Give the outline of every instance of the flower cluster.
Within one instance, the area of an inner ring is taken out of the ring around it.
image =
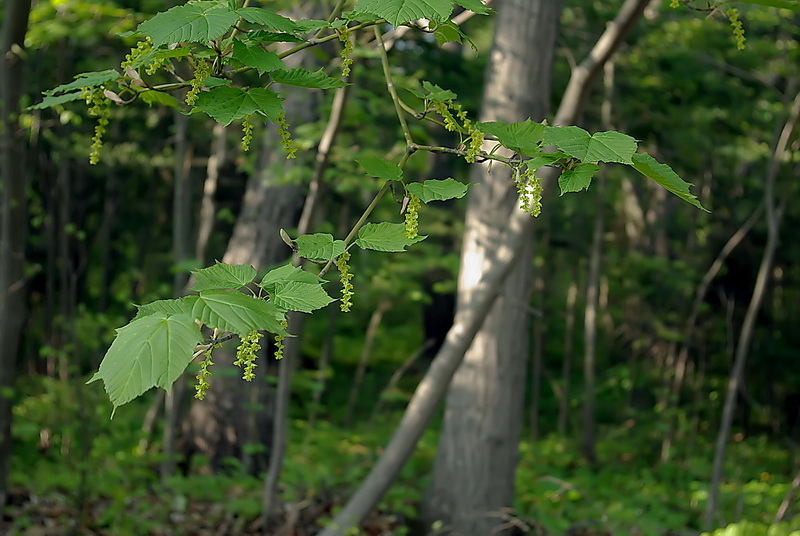
[[[132,67],[133,63],[139,58],[148,52],[152,50],[152,43],[149,38],[148,39],[140,41],[135,48],[131,48],[130,52],[126,54],[125,59],[121,63],[121,67],[123,71],[128,67]]]
[[[461,131],[458,123],[453,115],[450,111],[448,103],[439,101],[434,101],[434,107],[435,111],[440,115],[441,115],[444,121],[444,126],[446,130],[454,132]]]
[[[351,38],[352,32],[346,26],[338,30],[338,40],[344,44],[338,56],[342,59],[342,75],[341,73],[342,78],[346,78],[350,73],[353,60],[351,56],[354,49],[354,45]]]
[[[278,132],[281,138],[281,144],[287,154],[287,159],[291,159],[296,158],[297,149],[291,137],[291,133],[289,131],[289,126],[285,118],[285,111],[282,111],[277,120],[278,128]]]
[[[203,82],[211,73],[211,68],[207,61],[201,59],[197,61],[194,73],[194,78],[190,82],[191,88],[187,93],[185,99],[186,104],[193,107],[202,89]]]
[[[742,50],[745,48],[745,33],[742,22],[739,18],[739,11],[735,8],[730,8],[725,12],[731,25],[735,41],[736,41],[737,49]]]
[[[100,150],[103,145],[103,137],[106,132],[111,112],[110,106],[111,102],[109,98],[105,96],[103,88],[96,88],[92,89],[84,88],[84,97],[89,108],[88,112],[90,116],[98,118],[95,127],[92,139],[92,144],[90,148],[89,161],[91,165],[96,165],[100,159]]]
[[[242,150],[246,152],[250,150],[251,143],[253,136],[253,126],[250,120],[250,116],[248,115],[243,119],[242,126],[243,135],[241,143]]]
[[[446,101],[433,101],[433,108],[443,118],[444,126],[446,130],[459,133],[462,137],[463,142],[468,149],[464,159],[469,163],[474,163],[479,155],[484,139],[484,134],[476,128],[473,122],[468,118],[467,111],[463,109],[461,105],[448,100]]]
[[[535,171],[529,168],[524,171],[517,170],[515,182],[520,200],[522,209],[526,212],[535,217],[541,215],[542,206],[541,202],[543,189],[541,185],[541,178],[535,175]]]
[[[162,57],[157,57],[147,66],[145,70],[146,74],[151,75],[155,74],[159,69],[169,64],[169,59]]]
[[[352,299],[354,287],[351,280],[354,276],[350,271],[350,267],[348,263],[350,256],[350,252],[344,252],[339,257],[336,263],[337,268],[340,273],[340,282],[342,286],[340,305],[341,312],[349,312],[352,306]]]
[[[210,369],[208,368],[214,364],[211,358],[212,352],[215,346],[211,345],[204,353],[204,358],[200,363],[200,370],[196,377],[197,379],[197,383],[195,387],[196,392],[194,396],[199,400],[203,400],[207,390],[210,386],[208,379],[211,375]]]
[[[255,377],[254,370],[257,365],[256,363],[257,353],[261,348],[259,342],[262,336],[259,331],[255,330],[250,332],[247,336],[242,338],[240,344],[237,348],[236,359],[233,364],[243,369],[243,379],[246,381],[252,381]]]
[[[418,237],[418,229],[419,209],[421,206],[421,201],[418,196],[411,194],[405,213],[405,234],[407,238],[412,239]]]
[[[474,163],[480,153],[484,139],[484,133],[476,128],[473,128],[469,138],[469,143],[467,146],[467,153],[464,159],[469,163]]]
[[[283,352],[284,346],[285,335],[279,334],[274,337],[275,351],[274,356],[276,360],[281,360],[284,356]],[[285,330],[288,326],[288,322],[284,320],[280,322],[281,325]]]

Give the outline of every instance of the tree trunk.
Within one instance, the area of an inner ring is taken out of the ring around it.
[[[519,442],[523,421],[525,382],[529,340],[528,304],[531,282],[533,242],[532,227],[528,226],[524,235],[518,263],[511,271],[492,309],[465,356],[450,385],[431,487],[426,498],[426,518],[430,521],[441,520],[456,533],[466,536],[490,534],[501,522],[496,515],[500,509],[512,505]],[[549,107],[551,68],[561,6],[558,0],[507,0],[499,4],[493,46],[486,75],[481,120],[515,122],[531,117],[538,121],[544,119]],[[458,309],[468,306],[475,285],[491,263],[496,243],[516,202],[509,169],[474,165],[470,182],[481,184],[471,192],[468,204],[459,278]]]
[[[505,230],[494,247],[495,254],[476,283],[469,302],[460,306],[453,324],[443,344],[417,388],[400,423],[394,432],[381,457],[353,496],[320,536],[341,536],[360,523],[363,518],[379,502],[410,456],[442,399],[452,378],[462,361],[477,332],[481,328],[510,272],[518,260],[525,241],[533,226],[533,219],[521,210],[518,204],[506,221]],[[555,125],[568,125],[575,121],[590,87],[603,65],[611,56],[638,20],[649,0],[625,0],[615,19],[610,22],[590,53],[573,71],[554,121]],[[543,182],[551,187],[545,189],[545,197],[551,190],[556,173],[544,171]]]
[[[2,36],[2,58],[0,62],[0,97],[2,104],[2,162],[0,170],[2,178],[0,217],[0,334],[3,350],[0,354],[0,510],[5,506],[7,479],[10,467],[11,441],[11,422],[19,338],[25,316],[25,281],[24,276],[25,248],[28,223],[24,161],[25,147],[23,134],[18,120],[20,100],[23,88],[23,59],[22,52],[31,4],[30,0],[9,0],[6,5]]]
[[[712,530],[716,516],[719,490],[724,470],[724,458],[736,404],[736,399],[742,384],[745,365],[754,328],[769,279],[778,242],[780,224],[787,196],[783,195],[779,206],[775,207],[775,185],[778,173],[791,137],[792,132],[800,114],[800,92],[794,100],[788,117],[775,144],[766,179],[765,195],[764,202],[768,232],[767,242],[762,258],[752,296],[746,312],[736,349],[735,358],[728,386],[719,433],[715,447],[714,458],[708,503],[705,515],[705,527],[708,532]]]

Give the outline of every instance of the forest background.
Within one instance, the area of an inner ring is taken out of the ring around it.
[[[79,101],[36,110],[41,94],[83,72],[118,67],[137,39],[117,36],[169,6],[157,1],[38,1],[3,4],[4,193],[24,184],[25,225],[13,221],[20,205],[3,200],[3,346],[14,349],[2,358],[4,442],[0,443],[3,509],[0,530],[13,534],[233,534],[258,532],[268,516],[271,534],[314,534],[335,516],[370,472],[454,320],[461,243],[471,218],[464,199],[432,203],[420,209],[420,233],[429,237],[401,254],[354,254],[351,262],[355,292],[351,313],[342,314],[336,304],[305,318],[280,368],[265,340],[256,381],[244,385],[232,365],[235,343],[221,349],[206,400],[191,399],[195,362],[169,395],[153,390],[109,416],[112,406],[97,384],[86,385],[119,328],[135,314],[134,305],[185,294],[189,273],[217,259],[266,271],[292,256],[278,230],[347,233],[378,188],[355,161],[370,157],[399,160],[405,149],[372,31],[355,32],[348,85],[334,91],[284,90],[284,110],[299,158],[286,161],[275,128],[256,126],[248,153],[241,149],[241,124],[222,126],[199,114],[185,115],[159,102],[112,108],[99,165],[87,161],[96,127]],[[605,166],[588,192],[548,196],[518,267],[531,275],[530,288],[503,298],[523,316],[514,333],[521,404],[488,436],[466,427],[464,449],[510,449],[511,471],[490,469],[486,480],[513,495],[482,512],[494,528],[552,534],[696,534],[703,530],[777,535],[799,530],[796,441],[800,435],[800,370],[797,365],[798,269],[795,265],[797,134],[800,70],[796,9],[735,4],[738,10],[639,2],[640,16],[588,92],[575,122],[591,132],[615,129],[628,134],[689,182],[709,215],[622,166]],[[437,414],[396,481],[361,525],[366,534],[447,534],[460,523],[458,509],[483,500],[470,482],[480,470],[464,472],[464,486],[447,478],[447,420],[460,402],[451,391],[446,413]],[[485,77],[499,17],[521,5],[508,0],[487,16],[453,13],[468,41],[440,44],[431,32],[379,26],[392,58],[392,77],[404,100],[415,104],[422,79],[453,91],[473,119],[487,108]],[[620,9],[616,2],[578,2],[555,12],[552,71],[535,113],[552,121],[569,80]],[[472,186],[466,197],[487,186],[457,155],[435,153],[410,159],[403,172],[416,180],[453,177]],[[285,60],[288,65],[339,74],[343,41],[337,39]],[[265,6],[296,20],[327,17],[334,5],[265,1]],[[437,125],[414,120],[410,130],[425,145],[458,146],[458,136]],[[540,66],[546,48],[520,43],[520,63]],[[25,260],[22,273],[9,279],[8,262],[21,236]],[[400,204],[388,199],[374,213],[385,221],[401,221]],[[498,372],[493,389],[512,392],[507,375]],[[189,78],[191,67],[178,62],[178,75]],[[339,295],[335,275],[327,292]],[[313,215],[302,209],[315,198]]]

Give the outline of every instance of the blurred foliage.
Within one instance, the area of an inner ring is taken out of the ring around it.
[[[687,380],[675,404],[665,404],[675,349],[686,341],[685,324],[696,287],[723,244],[760,203],[773,137],[800,75],[800,42],[797,13],[751,5],[739,7],[747,38],[745,50],[736,49],[727,19],[652,3],[615,61],[612,126],[633,136],[693,184],[709,215],[693,210],[616,168],[608,168],[598,359],[599,468],[590,468],[579,454],[583,298],[595,198],[593,192],[549,199],[540,220],[536,265],[546,283],[532,306],[544,313],[544,380],[539,430],[555,430],[565,342],[566,296],[571,283],[578,289],[567,435],[548,433],[534,445],[522,443],[513,514],[519,522],[557,534],[580,528],[613,534],[696,534],[700,529],[711,470],[710,461],[735,342],[767,235],[761,220],[728,259],[702,305],[690,352]],[[191,460],[192,471],[160,483],[161,418],[150,433],[141,430],[147,410],[160,407],[153,391],[109,420],[110,407],[100,388],[83,386],[119,326],[132,316],[133,305],[173,295],[173,274],[222,257],[239,209],[247,178],[262,166],[256,149],[245,155],[235,149],[242,134],[233,126],[227,133],[228,154],[221,168],[215,223],[206,258],[173,267],[171,236],[175,124],[174,112],[142,104],[114,110],[103,156],[106,166],[91,167],[85,162],[93,128],[77,102],[49,111],[27,111],[21,119],[28,135],[31,215],[29,303],[14,413],[11,497],[0,532],[29,535],[48,523],[65,533],[81,527],[114,535],[181,534],[204,530],[250,532],[260,510],[261,479],[232,457],[216,475],[200,455]],[[463,224],[464,201],[426,206],[420,214],[420,232],[430,237],[405,254],[353,255],[354,309],[349,315],[319,313],[309,317],[301,340],[303,359],[293,385],[290,440],[279,500],[299,512],[297,524],[314,528],[329,520],[372,466],[432,355],[418,357],[392,390],[384,391],[390,377],[431,335],[432,318],[449,323]],[[746,376],[747,398],[736,419],[733,442],[729,448],[716,535],[792,535],[800,529],[796,498],[785,523],[769,525],[799,466],[796,457],[800,337],[800,247],[792,238],[800,227],[796,180],[800,156],[796,138],[779,174],[779,195],[789,199],[767,303],[760,317]],[[118,65],[132,42],[115,37],[166,5],[158,0],[50,0],[35,2],[26,40],[25,106],[75,73]],[[351,223],[379,186],[354,163],[357,154],[392,158],[401,155],[399,131],[370,48],[357,45],[350,101],[325,179],[324,208],[315,231],[337,234]],[[402,88],[426,79],[454,91],[473,118],[477,117],[486,55],[491,45],[491,21],[472,19],[463,26],[478,48],[438,47],[428,35],[412,32],[392,50],[396,84],[412,106],[415,99]],[[432,428],[369,523],[392,533],[421,533],[416,523],[436,447],[438,425]],[[554,77],[553,110],[575,61],[580,61],[620,4],[602,0],[565,5]],[[341,428],[367,322],[380,301],[392,303],[380,325],[356,409],[355,428]],[[191,116],[191,199],[197,209],[211,145],[211,127],[201,116]],[[447,158],[414,156],[404,172],[415,179],[456,177],[466,182],[467,165]],[[299,147],[314,149],[325,121],[296,125],[288,118]],[[596,84],[580,123],[589,131],[600,130],[601,84]],[[274,164],[273,173],[284,184],[305,186],[311,171]],[[673,416],[678,427],[671,461],[660,462],[662,439]],[[383,200],[375,217],[400,223],[400,200]],[[445,139],[440,131],[413,121],[414,134],[422,143]],[[329,370],[318,371],[331,321],[335,326]],[[316,423],[306,422],[313,394],[323,394]],[[330,114],[330,95],[319,96],[320,118]],[[256,128],[253,149],[263,146],[265,130]],[[268,445],[246,445],[245,453],[268,449]],[[387,411],[372,415],[379,396]],[[323,62],[338,51],[319,50]]]

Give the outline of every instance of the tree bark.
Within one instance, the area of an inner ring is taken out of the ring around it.
[[[744,371],[750,344],[756,321],[771,273],[775,253],[778,244],[780,224],[787,196],[783,196],[779,206],[775,207],[775,185],[778,173],[791,137],[792,132],[800,115],[800,92],[794,99],[789,115],[775,143],[766,179],[764,204],[768,229],[767,241],[751,299],[741,329],[724,405],[721,424],[715,447],[714,458],[708,503],[705,515],[705,529],[711,532],[716,517],[719,489],[723,477],[725,453],[735,410],[737,395],[742,385]]]
[[[28,226],[25,170],[24,166],[25,142],[18,118],[23,87],[23,57],[22,52],[31,4],[30,0],[9,0],[6,5],[2,36],[0,71],[0,98],[2,102],[2,166],[0,170],[2,177],[0,216],[0,339],[4,348],[0,355],[0,510],[4,507],[6,500],[6,487],[10,466],[12,409],[17,366],[18,345],[25,314],[25,281],[24,276],[25,248]]]
[[[519,260],[512,269],[500,293],[451,382],[446,401],[445,417],[434,467],[433,480],[425,501],[425,516],[428,521],[442,520],[454,532],[465,536],[490,534],[501,521],[495,514],[512,503],[519,442],[523,421],[525,382],[529,340],[528,304],[531,282],[533,243],[532,226],[526,226],[520,243]],[[561,9],[560,0],[507,0],[499,3],[493,44],[486,75],[481,120],[515,122],[531,117],[539,121],[544,119],[549,107],[551,68]],[[457,309],[468,307],[476,284],[491,265],[495,243],[502,234],[516,197],[509,168],[473,166],[470,181],[481,185],[470,193],[466,217],[459,278]]]
[[[320,536],[342,536],[360,523],[363,518],[381,499],[411,454],[442,399],[452,378],[462,361],[467,350],[484,321],[511,269],[515,266],[524,242],[533,226],[533,219],[521,210],[518,202],[506,223],[505,230],[494,247],[494,254],[473,290],[470,302],[461,306],[443,344],[417,388],[400,423],[393,434],[381,457],[355,493],[342,510],[324,530],[320,532]],[[555,125],[566,125],[574,123],[583,103],[583,98],[604,64],[611,56],[635,24],[649,0],[626,0],[615,19],[609,23],[587,58],[574,69],[554,121]],[[551,191],[555,173],[544,172],[545,195]]]

